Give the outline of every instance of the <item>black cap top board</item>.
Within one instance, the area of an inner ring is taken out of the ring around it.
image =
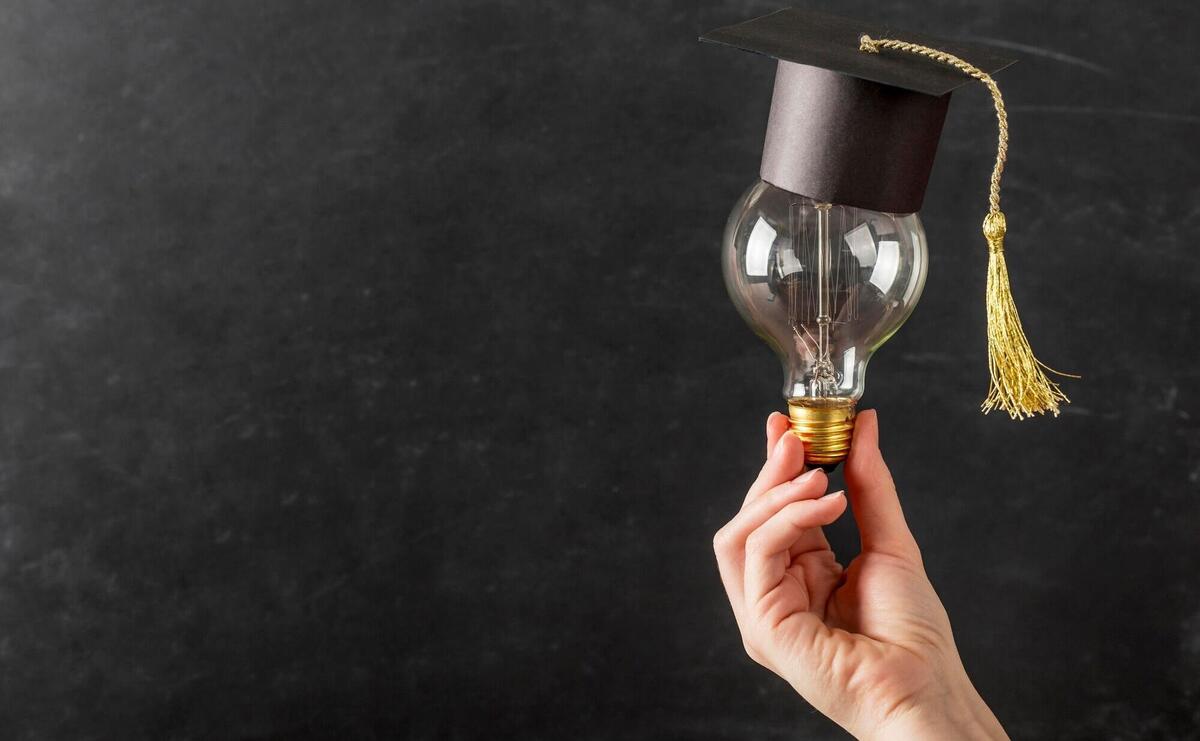
[[[912,213],[921,207],[952,91],[973,81],[957,70],[915,56],[870,54],[859,51],[860,36],[901,38],[950,52],[991,74],[1014,63],[988,47],[953,42],[893,28],[877,22],[858,21],[814,11],[791,8],[709,32],[700,39],[777,58],[778,65],[761,169],[761,178],[777,187],[821,201],[893,213]]]

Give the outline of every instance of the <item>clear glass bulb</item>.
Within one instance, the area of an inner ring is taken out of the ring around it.
[[[750,187],[733,208],[724,236],[723,269],[728,292],[744,319],[776,352],[782,361],[793,431],[806,440],[806,458],[816,465],[834,466],[848,453],[855,404],[864,391],[866,366],[871,356],[909,318],[923,290],[927,268],[926,236],[917,214],[892,214],[821,202],[788,192],[761,180]]]

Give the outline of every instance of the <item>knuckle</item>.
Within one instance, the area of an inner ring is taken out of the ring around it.
[[[725,528],[721,528],[713,535],[713,548],[719,555],[728,549],[730,537],[727,530]]]
[[[744,638],[743,641],[743,648],[748,657],[760,665],[766,666],[766,662],[763,655],[749,640]]]

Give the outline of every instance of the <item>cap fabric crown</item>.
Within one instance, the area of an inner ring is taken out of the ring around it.
[[[761,170],[761,178],[780,188],[821,201],[893,213],[910,213],[920,210],[949,102],[949,93],[973,80],[956,70],[915,56],[864,54],[858,49],[860,36],[901,37],[949,51],[991,74],[1012,64],[1012,60],[982,46],[957,43],[892,29],[885,24],[852,20],[815,11],[788,9],[703,34],[701,40],[730,46],[779,59]]]

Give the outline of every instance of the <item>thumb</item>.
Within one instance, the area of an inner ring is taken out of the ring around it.
[[[877,415],[874,410],[866,410],[857,415],[852,442],[844,474],[855,519],[858,526],[863,552],[874,551],[919,560],[919,549],[906,523],[893,480],[880,452]]]

